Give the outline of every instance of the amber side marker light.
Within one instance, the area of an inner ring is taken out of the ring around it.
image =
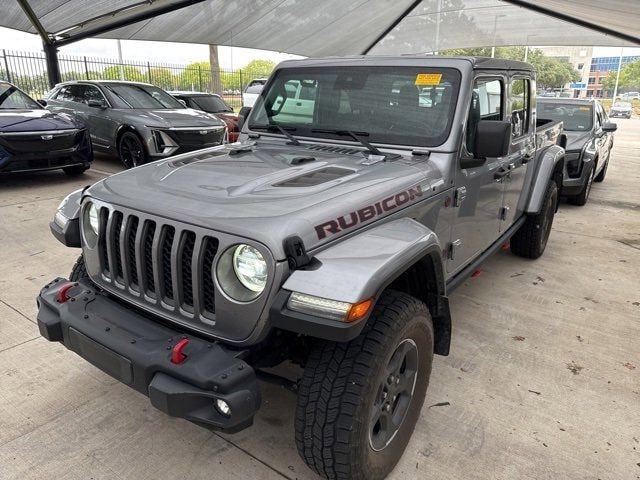
[[[357,321],[365,317],[370,311],[375,301],[371,298],[357,303],[351,306],[344,321],[348,323],[352,322]]]

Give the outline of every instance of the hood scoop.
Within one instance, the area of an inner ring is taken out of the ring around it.
[[[329,145],[311,144],[306,147],[311,150],[342,154],[355,154],[362,153],[362,150],[351,148],[341,147]]]
[[[291,178],[289,178],[279,183],[273,184],[274,187],[311,187],[339,179],[357,172],[356,170],[339,167],[327,167],[317,170],[306,172],[301,175]]]

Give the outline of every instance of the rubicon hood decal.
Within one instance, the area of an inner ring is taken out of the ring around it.
[[[409,189],[387,197],[379,201],[334,219],[315,226],[315,231],[320,241],[328,236],[353,227],[369,220],[384,213],[394,210],[407,203],[412,201],[417,197],[423,196],[422,186],[418,185]]]

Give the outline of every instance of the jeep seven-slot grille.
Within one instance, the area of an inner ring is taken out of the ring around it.
[[[218,250],[218,239],[210,236],[197,236],[195,232],[186,228],[158,223],[154,220],[144,219],[115,210],[103,208],[100,211],[100,225],[99,258],[102,275],[105,279],[116,285],[137,293],[141,299],[155,305],[159,303],[164,309],[171,310],[178,306],[186,312],[206,316],[215,314],[215,287],[212,276],[214,259]]]

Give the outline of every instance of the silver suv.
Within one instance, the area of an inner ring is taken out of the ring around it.
[[[149,84],[133,82],[107,81],[73,81],[56,85],[43,103],[52,111],[67,113],[81,118],[89,128],[94,149],[116,154],[127,169],[159,158],[218,145],[226,141],[226,125],[214,115],[188,108],[162,89]]]

